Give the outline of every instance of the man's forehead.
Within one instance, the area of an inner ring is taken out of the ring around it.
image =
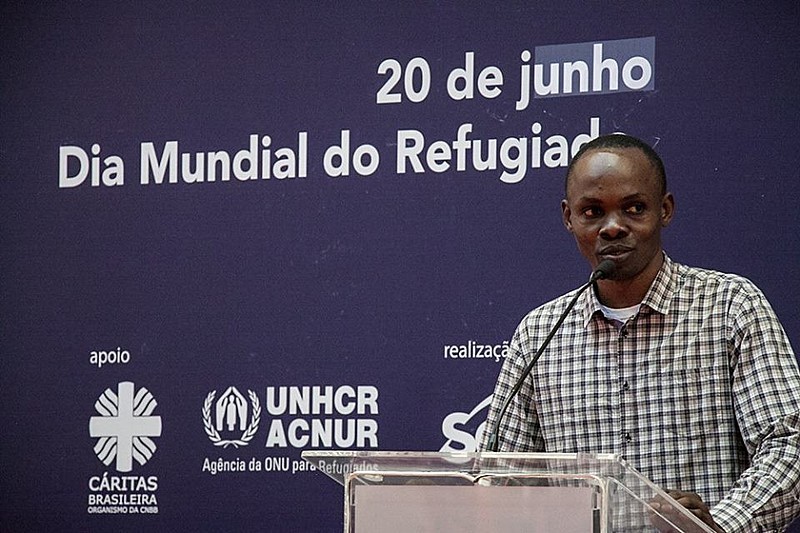
[[[585,174],[595,176],[602,175],[613,169],[617,168],[624,160],[624,156],[617,151],[601,150],[594,150],[585,154],[574,170],[572,174]]]
[[[567,184],[567,193],[581,193],[574,190],[577,181],[581,183],[581,189],[591,185],[593,181],[606,176],[629,177],[631,182],[641,183],[642,178],[648,178],[657,189],[660,185],[656,169],[643,152],[636,148],[608,148],[604,147],[591,150],[585,153],[572,169]]]

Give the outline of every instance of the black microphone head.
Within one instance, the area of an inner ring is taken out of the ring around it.
[[[592,280],[607,279],[612,275],[616,269],[615,263],[611,259],[606,259],[599,263],[595,269],[592,276]]]

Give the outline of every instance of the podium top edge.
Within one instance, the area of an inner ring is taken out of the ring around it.
[[[621,461],[621,455],[613,453],[558,453],[526,452],[448,452],[426,451],[378,451],[356,450],[303,450],[300,456],[305,459],[330,458],[351,458],[355,459],[362,458],[403,458],[407,459],[412,457],[427,458],[478,459],[482,458],[489,459],[495,458],[500,459],[507,459],[511,458],[522,459],[571,460],[585,459],[603,461]]]

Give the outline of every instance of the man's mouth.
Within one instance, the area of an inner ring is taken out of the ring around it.
[[[598,253],[598,257],[602,259],[618,260],[622,259],[628,255],[633,251],[633,248],[628,247],[624,246],[610,246],[602,248]]]

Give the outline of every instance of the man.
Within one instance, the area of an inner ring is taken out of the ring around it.
[[[717,532],[779,531],[800,514],[800,373],[788,339],[763,294],[749,281],[738,276],[684,266],[672,261],[662,250],[661,231],[672,219],[676,203],[667,189],[663,162],[650,146],[626,135],[607,135],[583,145],[568,168],[562,211],[564,224],[593,269],[606,259],[615,264],[613,273],[582,294],[500,422],[498,451],[618,453]],[[523,319],[510,344],[510,354],[501,372],[487,422],[485,440],[497,423],[498,410],[521,373],[573,296],[574,291],[534,310]]]

